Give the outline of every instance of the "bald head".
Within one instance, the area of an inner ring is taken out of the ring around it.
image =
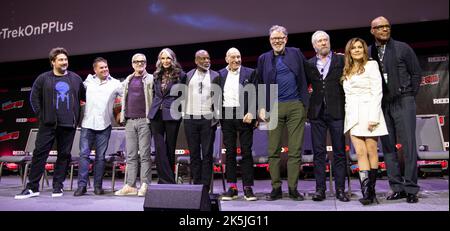
[[[233,47],[227,51],[225,59],[227,63],[230,70],[232,71],[236,71],[241,65],[241,55],[238,49],[237,49]]]
[[[390,25],[389,21],[383,16],[380,16],[372,20],[371,25],[372,29],[375,26],[382,24]]]
[[[198,50],[195,54],[195,58],[197,58],[202,55],[207,54],[209,55],[207,51],[205,50]]]
[[[391,35],[391,26],[389,22],[385,17],[381,16],[378,17],[372,20],[371,25],[371,29],[370,31],[372,35],[373,35],[375,39],[377,44],[381,44],[382,45],[386,44],[389,40]]]
[[[240,52],[237,48],[233,47],[231,48],[227,51],[226,56],[229,56],[233,54],[239,54],[240,56]]]

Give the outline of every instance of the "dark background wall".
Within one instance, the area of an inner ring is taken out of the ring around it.
[[[223,68],[226,64],[224,59],[226,51],[231,47],[236,47],[241,51],[243,59],[243,64],[255,68],[258,55],[271,49],[267,36],[260,37],[220,41],[169,46],[177,55],[178,60],[181,62],[183,68],[187,71],[195,66],[193,61],[195,52],[200,49],[204,49],[208,50],[211,56],[213,69],[218,69]],[[392,37],[398,40],[406,42],[411,45],[418,55],[426,55],[440,53],[446,53],[448,49],[448,20],[440,20],[438,21],[432,21],[403,24],[394,24],[392,28]],[[120,51],[87,54],[85,55],[70,55],[69,60],[69,68],[77,73],[84,78],[90,73],[93,73],[92,68],[92,62],[95,57],[101,56],[108,59],[111,75],[118,78],[123,78],[127,75],[132,72],[131,63],[131,57],[134,53],[139,52],[146,54],[148,61],[147,68],[150,72],[154,70],[154,65],[156,62],[156,57],[160,50],[166,46],[161,47],[144,48]],[[50,70],[48,58],[41,59],[0,63],[0,86],[9,88],[14,87],[18,88],[32,85],[32,83],[39,73]],[[353,37],[361,37],[371,44],[373,41],[369,26],[349,29],[331,30],[326,31],[330,34],[332,49],[342,52],[345,45],[348,40]],[[314,53],[311,43],[311,36],[314,31],[309,32],[289,34],[288,46],[299,47],[309,59]]]
[[[379,0],[375,1],[345,0],[298,1],[290,0],[229,0],[225,1],[213,0],[208,1],[200,0],[181,1],[177,0],[135,0],[131,1],[89,0],[68,1],[48,0],[31,1],[1,0],[0,5],[0,62],[29,60],[43,58],[53,46],[62,46],[70,50],[72,55],[77,55],[165,46],[188,44],[266,36],[271,25],[277,24],[286,26],[291,34],[309,32],[319,29],[330,30],[367,27],[372,19],[381,15],[385,16],[394,24],[399,24],[449,19],[449,0],[427,0]]]

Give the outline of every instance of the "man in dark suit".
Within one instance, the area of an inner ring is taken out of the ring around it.
[[[288,130],[288,158],[287,167],[288,177],[289,197],[294,200],[304,200],[303,196],[297,190],[301,158],[300,153],[303,142],[304,128],[306,120],[306,115],[305,108],[308,104],[308,96],[306,80],[305,67],[306,60],[299,48],[285,47],[288,34],[286,28],[276,25],[271,27],[269,31],[270,39],[270,43],[273,49],[263,54],[258,58],[257,71],[258,84],[265,84],[266,101],[264,105],[259,103],[259,117],[264,121],[269,121],[269,167],[272,183],[272,192],[267,196],[267,200],[276,200],[282,198],[282,193],[280,171],[280,161],[281,139],[285,125]],[[278,94],[271,94],[271,85],[276,84],[278,90]],[[266,111],[270,111],[270,117],[266,117]],[[258,91],[258,95],[263,92]]]
[[[213,146],[215,138],[215,134],[218,121],[214,113],[213,93],[219,89],[219,73],[210,69],[210,57],[207,51],[203,50],[198,50],[195,55],[195,62],[197,67],[188,72],[186,76],[187,93],[184,120],[184,127],[187,141],[190,153],[190,158],[191,162],[190,166],[194,184],[203,184],[209,192],[212,174],[213,154]]]
[[[334,156],[333,157],[332,169],[334,170],[336,191],[336,198],[341,201],[348,202],[349,200],[345,193],[346,158],[345,154],[344,117],[345,113],[344,108],[345,98],[343,89],[340,80],[344,66],[344,56],[331,52],[329,35],[323,31],[316,31],[312,36],[312,44],[317,55],[308,61],[308,83],[312,84],[312,93],[308,113],[308,118],[311,124],[311,129],[314,159],[314,173],[316,181],[316,191],[312,198],[315,201],[321,201],[325,200],[326,182],[325,164],[327,152],[326,145],[328,129],[330,132]]]
[[[222,109],[221,124],[223,135],[223,140],[226,150],[226,170],[228,186],[228,191],[223,194],[221,200],[232,200],[237,199],[238,195],[236,171],[237,165],[236,156],[237,158],[237,133],[239,133],[240,148],[242,159],[240,163],[241,168],[244,194],[244,199],[248,201],[254,201],[258,199],[254,194],[252,188],[254,182],[252,148],[253,140],[253,130],[255,127],[256,119],[256,89],[254,86],[254,69],[248,68],[241,65],[241,54],[237,48],[231,48],[227,51],[225,60],[229,65],[219,71],[220,77],[220,86],[222,90],[223,107]],[[248,93],[246,98],[244,92],[249,87],[253,87]]]
[[[378,62],[383,79],[382,83],[383,89],[383,96],[382,107],[388,130],[388,135],[380,137],[382,145],[389,183],[393,193],[385,198],[388,200],[395,200],[407,197],[407,203],[418,203],[418,193],[420,188],[417,182],[417,152],[415,135],[416,123],[416,110],[415,97],[420,87],[421,75],[421,69],[417,57],[411,47],[405,43],[395,40],[390,37],[391,27],[389,21],[384,17],[381,16],[374,19],[371,23],[371,33],[375,39],[375,43],[369,47],[369,55]],[[397,136],[402,147],[405,159],[404,177],[400,172],[399,162],[396,151],[395,145],[397,142]]]

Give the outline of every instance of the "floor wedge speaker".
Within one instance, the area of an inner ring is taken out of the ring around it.
[[[155,185],[149,185],[145,198],[144,203],[144,211],[211,211],[211,201],[208,193],[206,189],[202,185],[168,184],[157,184]]]

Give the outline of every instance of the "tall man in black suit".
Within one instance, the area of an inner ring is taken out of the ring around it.
[[[313,91],[310,100],[310,104],[307,116],[310,120],[314,158],[314,171],[316,182],[316,191],[312,198],[315,201],[321,201],[325,200],[326,182],[325,164],[327,152],[326,146],[327,134],[328,129],[330,132],[334,156],[333,158],[332,169],[334,170],[336,190],[336,198],[341,201],[348,202],[349,200],[345,193],[346,158],[345,154],[344,119],[345,112],[344,107],[345,100],[344,93],[340,80],[344,66],[344,56],[331,52],[329,35],[323,31],[316,31],[312,36],[312,44],[316,52],[316,56],[308,60],[309,65],[307,78],[308,82],[312,84]]]
[[[237,153],[237,135],[239,132],[239,137],[242,160],[240,164],[242,171],[242,177],[244,194],[244,198],[248,201],[255,201],[257,199],[252,190],[254,183],[252,148],[253,140],[253,129],[255,128],[256,108],[256,101],[255,94],[249,93],[245,98],[244,89],[255,82],[254,69],[248,68],[241,65],[241,55],[238,49],[234,48],[230,48],[226,54],[227,67],[220,70],[219,73],[221,77],[220,81],[223,97],[223,106],[221,119],[221,123],[223,135],[223,140],[226,150],[226,168],[227,180],[229,188],[222,196],[221,200],[232,200],[236,199],[238,195],[237,184],[237,163],[236,159]],[[254,100],[251,100],[252,96]]]
[[[371,23],[371,33],[375,39],[375,43],[369,47],[369,55],[378,62],[383,79],[383,96],[382,107],[388,130],[388,135],[380,137],[382,145],[389,183],[392,190],[393,194],[387,196],[386,200],[395,200],[407,197],[407,203],[418,203],[418,198],[417,194],[420,188],[417,182],[417,152],[415,135],[416,123],[416,110],[415,97],[420,87],[421,75],[421,69],[417,57],[411,47],[403,42],[397,41],[391,38],[391,27],[389,21],[384,17],[381,16],[374,19]],[[402,147],[405,158],[405,165],[404,176],[401,174],[395,146],[397,142],[397,138]]]

